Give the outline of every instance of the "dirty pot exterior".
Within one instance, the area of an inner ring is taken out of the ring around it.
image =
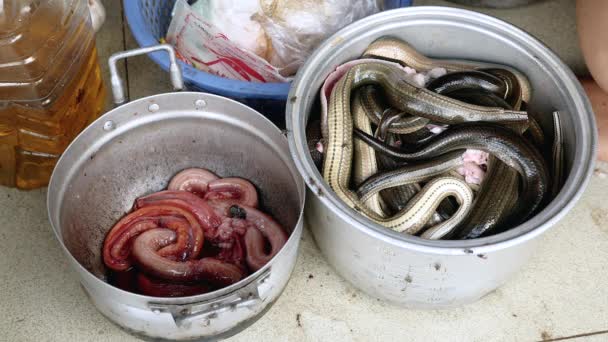
[[[237,333],[262,316],[278,298],[288,281],[295,264],[301,235],[305,187],[290,157],[287,142],[281,131],[259,113],[235,101],[209,94],[183,92],[158,95],[140,99],[112,110],[93,123],[71,144],[58,163],[51,180],[48,192],[49,217],[56,235],[71,264],[76,271],[85,291],[99,311],[112,321],[132,333],[149,338],[174,340],[215,339]],[[128,211],[134,199],[144,194],[164,189],[172,175],[187,167],[205,167],[223,176],[238,176],[250,179],[260,190],[260,201],[288,231],[290,236],[285,246],[267,265],[242,281],[220,290],[197,296],[174,298],[159,298],[139,295],[121,290],[108,284],[101,254],[102,243],[106,233],[121,216]]]
[[[538,244],[538,236],[558,222],[578,200],[592,173],[597,138],[592,110],[580,85],[569,69],[546,47],[524,32],[500,20],[470,11],[437,7],[415,7],[390,11],[372,16],[349,26],[328,39],[314,54],[298,73],[290,93],[287,110],[288,135],[292,156],[309,189],[306,210],[306,217],[319,247],[330,263],[340,275],[368,294],[406,307],[427,308],[449,307],[473,302],[506,282],[532,255]],[[376,39],[386,35],[404,39],[425,55],[436,57],[485,61],[511,65],[527,74],[534,89],[529,109],[541,115],[540,121],[546,132],[551,132],[551,113],[558,110],[562,114],[565,139],[565,160],[567,180],[559,194],[543,211],[525,223],[506,232],[486,238],[464,241],[430,241],[390,231],[365,218],[343,204],[331,190],[315,167],[307,149],[305,128],[311,113],[318,113],[315,104],[323,79],[340,64],[359,57],[367,46]]]

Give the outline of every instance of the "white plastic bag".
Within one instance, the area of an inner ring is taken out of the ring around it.
[[[280,70],[282,75],[293,75],[320,43],[325,39],[343,27],[361,18],[379,12],[378,0],[253,0],[261,3],[261,13],[255,14],[254,19],[259,22],[265,31],[271,43],[271,50],[268,61]]]
[[[223,77],[239,80],[254,82],[286,82],[290,80],[281,76],[277,69],[272,66],[263,58],[250,51],[241,48],[212,23],[208,21],[195,11],[183,0],[178,0],[175,5],[172,18],[167,35],[167,41],[175,47],[180,57],[198,69],[210,72]]]
[[[216,27],[233,42],[241,48],[252,52],[265,59],[269,58],[268,54],[270,50],[269,43],[264,30],[258,22],[252,19],[253,15],[261,11],[260,2],[257,0],[253,1],[249,0],[198,0],[191,5],[192,10],[198,14],[203,19]]]

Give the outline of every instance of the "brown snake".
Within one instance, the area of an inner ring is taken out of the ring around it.
[[[531,89],[529,81],[522,73],[515,69],[507,66],[490,63],[454,60],[445,60],[429,58],[421,54],[411,46],[402,40],[390,37],[384,37],[372,42],[363,55],[364,59],[372,57],[396,62],[411,67],[419,72],[426,71],[436,68],[444,68],[449,71],[462,71],[479,69],[498,68],[505,69],[515,75],[521,88],[522,98],[527,103],[531,97]]]

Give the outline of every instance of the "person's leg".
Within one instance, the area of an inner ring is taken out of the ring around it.
[[[599,151],[598,158],[608,162],[608,37],[608,0],[577,0],[576,5],[577,28],[582,52],[588,68],[593,78],[585,78],[580,80],[591,102],[595,115],[599,133]]]
[[[599,141],[598,158],[604,161],[608,161],[608,93],[604,92],[592,78],[585,78],[580,80],[591,102],[595,114],[598,131]]]

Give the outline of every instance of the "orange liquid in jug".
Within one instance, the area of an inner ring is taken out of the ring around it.
[[[105,101],[105,91],[99,67],[93,34],[85,2],[72,8],[47,7],[43,4],[27,13],[21,8],[28,27],[17,27],[21,32],[11,34],[21,39],[0,54],[0,185],[31,189],[47,185],[54,167],[60,155],[79,132],[100,115]],[[0,40],[8,35],[0,29]]]

